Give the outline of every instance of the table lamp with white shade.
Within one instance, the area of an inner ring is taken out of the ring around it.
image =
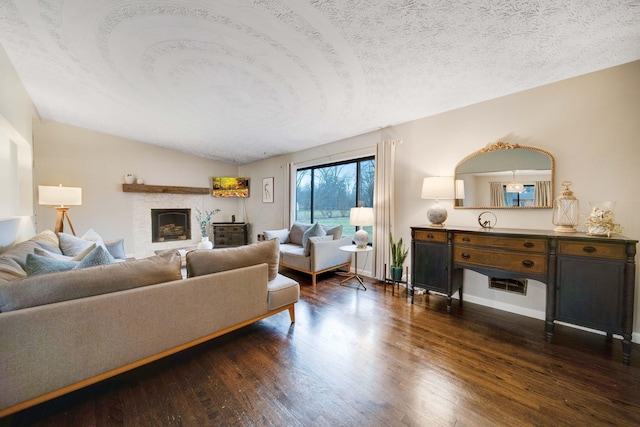
[[[431,206],[427,212],[427,217],[432,226],[443,226],[448,214],[446,208],[439,203],[440,200],[449,200],[454,199],[454,181],[453,177],[425,177],[423,183],[421,197],[423,199],[431,199],[435,200],[435,204]]]
[[[63,232],[64,228],[63,222],[65,217],[69,225],[74,236],[76,234],[68,214],[68,206],[76,206],[82,204],[82,188],[78,187],[64,187],[60,185],[58,186],[39,186],[39,204],[44,205],[55,206],[57,211],[56,223],[54,232],[56,233]]]
[[[360,226],[361,227],[374,225],[374,213],[373,208],[367,207],[358,207],[350,209],[350,225]],[[366,230],[361,228],[354,234],[354,241],[358,248],[365,248],[369,240],[369,236]]]

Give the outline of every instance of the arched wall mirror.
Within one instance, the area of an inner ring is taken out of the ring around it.
[[[548,209],[553,207],[554,193],[554,158],[550,153],[537,148],[502,142],[498,142],[464,158],[455,168],[455,209],[534,209]]]

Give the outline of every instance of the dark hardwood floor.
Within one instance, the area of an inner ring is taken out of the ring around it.
[[[292,326],[285,312],[181,353],[0,420],[0,426],[110,426],[202,426],[206,425],[309,426],[547,426],[640,425],[640,346],[634,343],[631,366],[623,366],[620,340],[606,341],[604,336],[557,325],[554,344],[545,342],[544,322],[468,303],[461,308],[454,304],[452,313],[447,315],[445,297],[435,295],[417,296],[413,306],[402,289],[393,296],[389,286],[385,292],[382,284],[368,282],[368,291],[339,285],[340,277],[330,273],[322,276],[315,291],[309,286],[310,278],[290,272],[303,285],[301,299],[296,308],[296,323]]]

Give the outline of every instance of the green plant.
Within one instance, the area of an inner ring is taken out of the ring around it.
[[[204,214],[197,208],[195,208],[196,212],[196,219],[200,225],[201,234],[203,238],[207,236],[207,225],[210,221],[212,216],[220,211],[220,209],[215,209],[211,211],[204,210]]]
[[[401,237],[397,243],[394,240],[391,232],[389,236],[390,241],[391,257],[391,267],[402,268],[403,265],[408,255],[409,249],[403,246],[403,240]]]

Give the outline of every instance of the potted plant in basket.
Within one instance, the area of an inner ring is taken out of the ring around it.
[[[390,270],[391,278],[395,281],[399,281],[402,279],[403,269],[403,265],[407,257],[409,250],[403,246],[403,240],[401,237],[397,243],[394,241],[392,233],[390,233],[390,240],[391,262]]]
[[[215,209],[211,211],[205,210],[203,214],[198,208],[195,208],[196,212],[196,220],[198,221],[200,228],[202,239],[198,246],[199,249],[212,249],[213,245],[208,236],[207,231],[207,226],[210,221],[212,216],[220,211],[220,209]]]

